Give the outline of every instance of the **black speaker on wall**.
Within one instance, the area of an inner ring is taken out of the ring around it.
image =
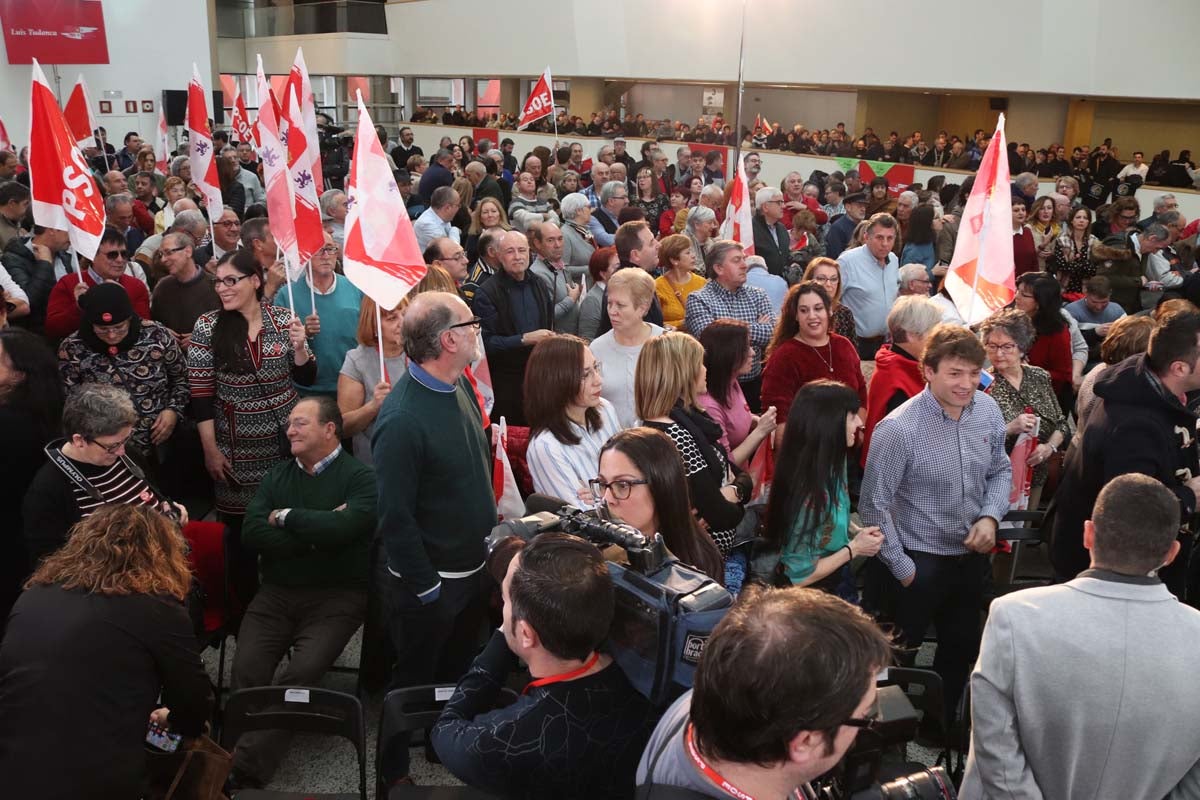
[[[1008,107],[1008,97],[989,97],[989,109],[995,111],[1006,111]]]
[[[187,98],[187,90],[163,90],[162,95],[162,104],[168,125],[182,125],[186,124]],[[212,91],[213,120],[215,125],[223,125],[225,120],[223,101],[223,95],[221,91]]]

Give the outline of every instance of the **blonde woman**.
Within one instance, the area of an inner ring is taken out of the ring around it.
[[[478,204],[471,213],[470,222],[466,230],[467,235],[464,244],[469,260],[473,263],[478,257],[478,244],[480,236],[484,230],[498,227],[507,231],[513,229],[502,203],[494,197],[482,197]]]
[[[338,378],[337,393],[338,406],[343,416],[343,436],[353,440],[354,457],[368,465],[372,465],[371,440],[375,419],[392,386],[406,371],[407,364],[403,349],[402,325],[404,300],[394,309],[381,311],[382,326],[377,326],[376,303],[368,297],[363,296],[356,333],[358,346],[347,353]],[[380,329],[382,333],[382,344],[385,374],[381,375],[379,353]]]
[[[605,376],[601,395],[613,404],[622,428],[636,426],[638,418],[634,401],[635,372],[639,356],[646,342],[664,333],[663,327],[644,321],[655,294],[654,280],[644,270],[637,268],[624,268],[612,274],[607,281],[607,307],[612,329],[592,341],[590,347]]]

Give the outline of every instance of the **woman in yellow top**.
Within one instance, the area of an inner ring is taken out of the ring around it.
[[[691,240],[683,234],[673,234],[662,239],[659,248],[659,262],[664,274],[655,280],[655,289],[663,313],[664,325],[671,328],[682,328],[684,320],[688,295],[702,288],[708,282],[695,271],[695,256]]]

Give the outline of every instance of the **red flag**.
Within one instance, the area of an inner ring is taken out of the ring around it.
[[[80,74],[64,108],[63,115],[78,147],[83,148],[98,146],[95,140],[95,132],[98,127],[92,111],[92,106],[83,75]]]
[[[235,87],[234,104],[232,116],[232,128],[236,139],[239,143],[246,142],[251,144],[257,149],[258,143],[249,120],[244,99],[240,91],[240,81],[235,81]]]
[[[0,149],[12,149],[12,144],[3,121],[0,119]]]
[[[287,162],[293,190],[293,214],[296,236],[297,253],[300,263],[306,264],[324,244],[324,229],[322,225],[314,171],[309,160],[305,126],[298,117],[301,107],[295,96],[294,87],[288,86],[290,100],[288,106],[294,114],[288,119],[287,140]]]
[[[168,129],[164,109],[160,106],[155,147],[156,161],[156,167],[162,175],[169,175],[170,151]]]
[[[761,114],[756,114],[755,122],[753,131],[757,131],[760,130],[762,126],[762,119]]]
[[[289,127],[295,120],[302,124],[306,138],[305,159],[305,168],[311,172],[315,190],[318,194],[324,190],[324,185],[315,112],[315,103],[308,72],[301,48],[298,48],[285,90],[283,116],[288,122]],[[288,94],[290,90],[295,90],[295,98]]]
[[[1011,213],[1011,192],[1008,160],[1004,132],[1004,115],[1000,114],[996,131],[977,171],[974,186],[963,211],[952,261],[945,278],[945,286],[964,322],[969,325],[978,323],[1013,300],[1016,294]]]
[[[276,103],[260,103],[257,124],[261,143],[260,154],[263,165],[263,175],[268,213],[269,227],[277,244],[284,251],[290,281],[298,280],[303,271],[296,249],[296,235],[293,217],[294,203],[291,179],[287,170],[286,148],[280,140],[279,120],[275,113]],[[260,54],[258,58],[257,73],[258,94],[260,98],[268,96],[270,90],[264,73]]]
[[[522,130],[535,121],[554,113],[554,105],[552,89],[553,85],[549,67],[547,67],[530,94],[521,113],[518,130]]]
[[[428,271],[401,196],[367,109],[358,93],[358,119],[353,156],[346,186],[348,213],[345,221],[344,268],[346,277],[383,309],[393,309]]]
[[[722,238],[730,239],[742,245],[746,255],[754,255],[753,216],[744,162],[746,151],[741,151],[738,168],[735,174],[725,218],[720,230]]]
[[[217,159],[208,123],[208,108],[205,96],[205,90],[195,64],[193,64],[193,76],[188,88],[187,124],[189,135],[188,152],[193,182],[203,195],[211,226],[218,220],[223,212],[223,201],[217,171]]]
[[[494,451],[493,478],[493,488],[497,506],[498,519],[502,521],[506,519],[516,519],[524,515],[524,506],[507,452],[507,426],[505,417],[501,417],[499,423],[491,426]]]
[[[68,232],[71,243],[77,253],[90,259],[95,257],[106,220],[103,198],[63,116],[38,62],[34,59],[32,68],[31,121],[28,157],[31,183],[33,217],[37,225]]]

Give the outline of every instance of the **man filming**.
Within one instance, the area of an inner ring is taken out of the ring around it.
[[[534,538],[510,562],[502,584],[503,624],[457,686],[430,737],[442,764],[466,784],[510,798],[606,798],[631,796],[637,762],[658,716],[653,706],[635,690],[611,657],[597,650],[608,635],[614,613],[614,586],[600,551],[588,542],[565,533],[545,533]],[[532,678],[514,705],[495,710],[509,674],[518,668],[518,659],[526,664]]]

